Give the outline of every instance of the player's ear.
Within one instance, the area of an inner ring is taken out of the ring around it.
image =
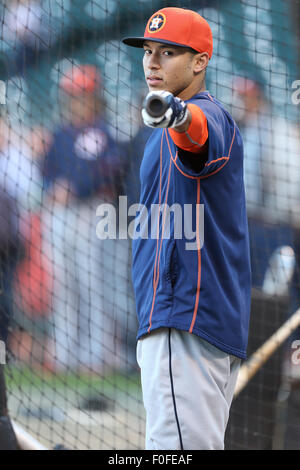
[[[193,62],[193,70],[195,74],[198,74],[204,70],[207,66],[209,61],[209,57],[208,53],[204,52],[205,53],[198,53],[194,55]]]

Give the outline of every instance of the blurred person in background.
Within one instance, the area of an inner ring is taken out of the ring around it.
[[[274,150],[269,160],[269,172],[271,181],[267,204],[267,208],[269,215],[274,223],[281,224],[281,228],[289,232],[289,238],[285,258],[281,257],[280,269],[289,282],[289,299],[288,316],[290,316],[300,308],[300,128],[299,124],[279,117],[273,121],[273,129],[274,141],[273,139]],[[284,375],[290,380],[300,382],[300,365],[292,360],[295,349],[292,342],[300,340],[300,328],[297,328],[291,335],[286,342],[284,355],[283,370]]]
[[[24,249],[24,257],[17,266],[13,291],[14,295],[14,311],[13,332],[11,339],[10,346],[15,357],[23,362],[29,363],[36,367],[42,364],[46,348],[48,332],[48,315],[50,311],[51,275],[51,267],[46,254],[43,250],[41,213],[42,209],[42,192],[43,182],[41,170],[41,161],[45,154],[49,145],[50,134],[48,130],[43,127],[36,125],[31,128],[10,129],[8,147],[2,159],[2,166],[4,182],[7,189],[15,198],[18,204],[19,220],[19,230]]]
[[[41,159],[49,143],[50,134],[46,129],[39,126],[31,128],[14,124],[6,116],[5,127],[5,143],[0,154],[0,183],[8,195],[15,201],[18,211],[18,234],[22,244],[22,257],[16,265],[14,280],[12,288],[14,318],[11,326],[13,331],[10,337],[10,347],[16,359],[29,363],[41,363],[42,351],[41,345],[45,345],[44,331],[45,323],[45,315],[49,309],[45,304],[45,297],[49,297],[50,279],[50,266],[41,250],[41,224],[40,215],[42,199],[42,188]]]
[[[236,107],[237,119],[243,136],[245,157],[244,162],[244,173],[246,192],[250,240],[253,286],[272,296],[282,296],[286,298],[288,303],[288,316],[295,312],[300,306],[300,160],[300,135],[299,126],[278,115],[272,111],[264,95],[263,90],[257,82],[244,77],[238,77],[234,83],[233,90],[237,93],[239,106]],[[300,339],[300,332],[298,328],[290,337],[285,345],[284,364],[284,374],[300,378],[300,366],[292,366],[291,357],[294,351],[291,346],[294,340]]]
[[[0,450],[18,450],[18,444],[16,438],[8,413],[4,369],[5,358],[1,356],[7,349],[7,343],[10,336],[10,326],[12,318],[13,308],[12,288],[16,264],[18,259],[20,244],[18,229],[18,212],[16,203],[12,197],[8,194],[0,183],[0,341],[4,343],[4,349],[1,343],[0,366]],[[1,116],[0,121],[0,151],[4,150],[7,144],[7,133],[8,129],[5,121]]]
[[[54,273],[54,292],[52,303],[54,330],[54,346],[55,350],[54,369],[59,370],[73,369],[101,373],[116,364],[116,354],[114,342],[114,328],[113,307],[118,290],[126,294],[127,276],[122,277],[123,262],[116,251],[116,240],[100,240],[96,234],[96,209],[102,203],[115,203],[120,182],[120,159],[119,148],[110,135],[104,120],[104,107],[101,95],[102,88],[100,71],[95,67],[87,64],[73,67],[61,78],[60,87],[64,104],[62,111],[65,115],[65,123],[54,133],[51,145],[44,162],[44,178],[46,194],[45,206],[45,232],[50,249]],[[119,279],[114,278],[120,271]]]
[[[17,221],[17,210],[15,201],[10,197],[0,187],[0,341],[4,342],[6,350],[8,340],[10,336],[10,325],[12,318],[13,307],[12,294],[12,287],[14,274],[19,252],[19,247]],[[18,446],[15,434],[8,414],[4,370],[3,358],[0,356],[0,450],[17,450]],[[1,344],[1,352],[4,352]]]
[[[7,120],[6,126],[7,130],[6,144],[1,153],[0,160],[0,181],[3,186],[10,195],[15,198],[21,211],[20,216],[24,222],[29,212],[34,212],[41,206],[43,182],[41,171],[41,158],[45,153],[50,141],[50,133],[44,128],[40,126],[34,126],[30,128],[23,126],[17,126]]]
[[[7,343],[9,336],[9,328],[11,323],[13,310],[13,283],[16,266],[19,254],[19,238],[17,208],[15,201],[0,187],[0,339],[6,343]]]
[[[14,276],[20,248],[18,207],[15,198],[9,192],[5,186],[4,181],[0,181],[0,332],[1,340],[7,343],[9,335],[9,326],[11,322],[13,307],[13,294],[12,296]],[[8,145],[8,127],[5,119],[1,116],[0,121],[0,171],[2,162]]]
[[[49,47],[51,38],[54,35],[46,25],[43,19],[43,12],[40,0],[8,0],[4,2],[2,30],[2,36],[5,41],[14,44],[15,54],[6,65],[10,76],[15,75],[22,75],[26,72],[26,68],[32,66]]]
[[[235,117],[242,134],[244,145],[244,174],[250,242],[252,278],[252,286],[259,289],[263,289],[271,257],[278,248],[292,243],[292,231],[287,219],[282,211],[278,211],[274,199],[274,194],[277,190],[274,186],[274,172],[278,172],[278,162],[273,159],[275,148],[274,140],[279,129],[275,130],[275,123],[269,103],[265,96],[263,88],[258,82],[246,77],[238,77],[234,80],[233,87],[236,100]],[[281,130],[278,135],[283,135]]]

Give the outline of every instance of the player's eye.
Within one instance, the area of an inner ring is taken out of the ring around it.
[[[173,51],[169,50],[166,50],[162,53],[164,53],[164,55],[170,56],[174,54]]]
[[[151,50],[149,49],[144,49],[144,53],[147,55],[150,55],[151,54]]]

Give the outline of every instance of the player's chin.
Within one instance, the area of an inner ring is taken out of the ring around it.
[[[156,80],[158,81],[149,81],[147,82],[149,90],[151,91],[164,90],[166,89],[164,84],[163,81],[159,80],[161,81]]]

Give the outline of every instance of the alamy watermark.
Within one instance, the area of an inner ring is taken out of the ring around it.
[[[4,341],[0,341],[0,364],[4,365],[6,362],[6,349]]]
[[[291,345],[291,348],[294,349],[294,350],[291,356],[291,361],[293,365],[299,365],[300,363],[300,340],[294,340]]]
[[[5,105],[6,103],[6,83],[4,81],[0,80],[0,105]]]
[[[97,224],[96,231],[97,237],[102,240],[109,239],[128,239],[128,237],[134,240],[139,239],[176,239],[185,240],[185,249],[190,251],[201,249],[204,243],[204,204],[186,204],[182,205],[175,203],[170,206],[167,204],[152,204],[150,210],[144,204],[133,204],[128,207],[128,203],[127,196],[119,196],[118,208],[109,203],[100,204],[97,208],[96,212],[96,216],[101,218]],[[127,222],[129,217],[133,217],[133,221]]]
[[[300,102],[300,80],[296,80],[292,83],[292,87],[295,91],[292,94],[291,98],[292,102],[294,105],[298,105]]]

